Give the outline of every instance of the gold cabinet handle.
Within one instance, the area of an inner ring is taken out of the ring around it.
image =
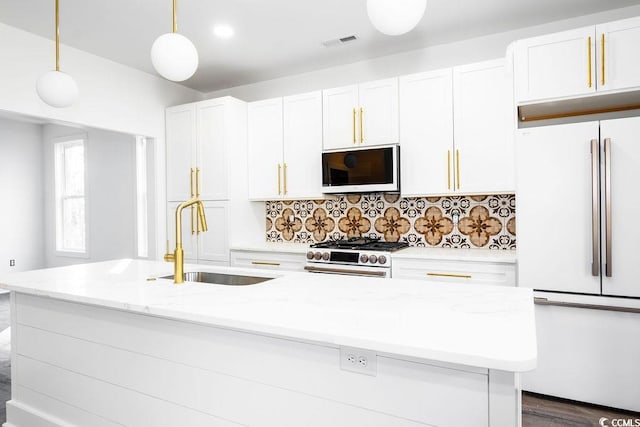
[[[361,106],[360,111],[360,142],[361,144],[364,143],[364,123],[363,125],[364,117],[364,110]]]
[[[604,32],[601,36],[601,83],[604,87],[605,83],[605,36]]]
[[[192,235],[195,234],[194,217],[194,209],[192,205],[191,208],[190,212],[191,226],[191,233]]]
[[[427,276],[437,277],[441,277],[460,278],[471,279],[473,275],[464,274],[444,273],[427,272]]]
[[[592,86],[592,48],[591,37],[588,37],[588,87],[591,88]]]
[[[280,195],[282,194],[281,189],[281,166],[279,162],[277,166],[278,174],[277,182],[278,188],[278,195]]]
[[[196,168],[196,197],[200,197],[200,169],[198,168]]]
[[[447,152],[447,187],[450,191],[451,187],[451,152],[449,149]]]
[[[272,266],[280,266],[280,263],[276,262],[264,261],[252,261],[251,264],[253,265]]]
[[[459,150],[456,150],[456,186],[459,191],[460,188],[460,155]]]
[[[356,144],[356,116],[357,112],[356,108],[353,108],[353,144]]]
[[[192,199],[194,196],[194,168],[190,168],[190,195]]]
[[[283,187],[283,194],[286,195],[287,193],[287,164],[285,163],[283,163],[283,176],[284,180]]]

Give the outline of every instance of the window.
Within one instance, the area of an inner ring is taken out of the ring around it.
[[[85,139],[74,138],[74,139],[54,143],[55,170],[56,233],[56,251],[81,255],[86,254],[86,211],[85,188]]]
[[[136,139],[136,181],[137,185],[136,208],[137,252],[138,257],[143,258],[148,258],[148,215],[147,206],[148,202],[147,169],[147,138],[138,136]]]

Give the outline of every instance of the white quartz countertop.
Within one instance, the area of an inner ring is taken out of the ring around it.
[[[231,247],[231,250],[256,251],[263,252],[275,252],[296,253],[305,254],[309,249],[309,245],[300,243],[281,243],[261,242],[259,243],[236,244]]]
[[[146,280],[172,273],[172,264],[129,259],[10,274],[0,279],[0,287],[17,292],[54,298],[264,334],[332,345],[365,348],[381,353],[516,372],[534,369],[537,357],[533,294],[530,289],[372,278],[306,273],[278,273],[249,269],[187,265],[185,271],[209,271],[279,278],[251,286],[227,286],[186,282],[180,286],[167,279]]]
[[[427,259],[438,260],[461,261],[491,262],[504,263],[510,263],[512,264],[516,262],[516,251],[508,250],[472,249],[460,249],[436,248],[414,247],[408,247],[392,253],[392,259]]]

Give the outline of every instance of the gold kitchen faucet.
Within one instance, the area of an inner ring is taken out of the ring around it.
[[[205,213],[203,205],[201,201],[197,196],[191,199],[182,203],[177,207],[175,219],[176,229],[176,246],[173,254],[169,253],[165,254],[164,259],[165,261],[174,263],[174,283],[179,284],[184,283],[184,253],[182,243],[182,211],[189,206],[197,205],[198,219],[201,225],[198,231],[202,231],[204,232],[208,230],[207,226]]]

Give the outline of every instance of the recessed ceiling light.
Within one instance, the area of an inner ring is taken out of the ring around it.
[[[234,31],[233,28],[228,25],[216,25],[213,29],[214,34],[218,37],[221,38],[225,39],[230,38],[234,35]]]

